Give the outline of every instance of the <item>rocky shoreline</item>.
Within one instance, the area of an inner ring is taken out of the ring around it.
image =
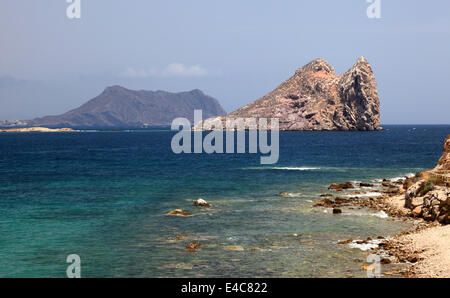
[[[391,264],[402,269],[393,271],[381,272],[381,277],[431,277],[450,278],[450,213],[450,134],[444,143],[444,152],[436,168],[403,178],[387,179],[368,182],[348,182],[341,184],[333,184],[328,187],[329,192],[319,195],[322,199],[315,202],[312,207],[331,209],[335,217],[354,209],[369,209],[378,211],[375,215],[379,217],[411,222],[412,228],[391,238],[385,236],[375,235],[364,240],[352,239],[337,240],[336,245],[347,245],[353,248],[358,248],[378,257],[380,265]],[[165,214],[169,216],[189,217],[194,215],[180,209],[175,209]],[[198,240],[190,243],[186,246],[186,251],[193,252],[201,249],[201,244]],[[192,202],[194,206],[206,208],[213,207],[210,203],[200,198]],[[373,264],[369,263],[361,266],[362,270],[372,271],[377,269]],[[241,246],[229,246],[227,250],[246,250]],[[293,194],[281,192],[280,197],[290,198]],[[185,236],[176,236],[176,240],[186,240]],[[249,248],[251,252],[260,248]],[[360,260],[354,260],[358,262],[365,263]]]
[[[413,221],[414,227],[409,231],[404,232],[390,239],[385,239],[381,237],[375,242],[370,239],[357,241],[358,244],[375,244],[370,253],[380,255],[382,264],[392,263],[407,264],[407,270],[391,273],[390,276],[397,274],[404,277],[431,277],[450,278],[450,270],[450,218],[450,134],[444,144],[444,152],[436,168],[416,174],[412,177],[391,181],[385,179],[377,184],[360,183],[359,188],[369,187],[378,191],[382,195],[362,197],[367,191],[356,191],[349,193],[355,195],[347,198],[330,194],[322,194],[325,198],[315,203],[315,207],[333,208],[333,215],[342,213],[341,207],[347,207],[351,209],[357,206],[384,212],[389,216],[407,221]],[[344,184],[333,184],[328,188],[336,193],[357,188],[352,183],[348,182]],[[356,240],[342,240],[337,244],[353,244]],[[363,269],[370,269],[369,266],[362,266]]]

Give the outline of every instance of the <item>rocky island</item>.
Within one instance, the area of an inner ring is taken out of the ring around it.
[[[333,67],[323,59],[317,59],[297,70],[294,75],[270,93],[225,116],[206,120],[197,124],[193,129],[201,130],[203,125],[210,128],[214,120],[221,119],[224,128],[226,118],[279,118],[279,129],[286,131],[306,130],[313,131],[319,130],[334,131],[371,131],[380,129],[380,115],[379,100],[376,81],[370,64],[364,57],[360,57],[348,71],[337,76]]]
[[[226,114],[219,102],[214,98],[205,94],[200,90],[196,89],[191,91],[181,92],[175,93],[164,91],[131,90],[120,86],[112,86],[106,88],[101,94],[77,108],[60,115],[52,116],[47,116],[30,120],[17,121],[21,126],[30,127],[42,126],[52,128],[65,127],[87,129],[105,128],[109,129],[114,128],[135,128],[165,126],[169,126],[174,118],[183,117],[193,122],[194,110],[201,109],[206,117],[212,117]],[[0,123],[0,127],[11,123]]]

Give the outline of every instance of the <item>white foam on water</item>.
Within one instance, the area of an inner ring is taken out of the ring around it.
[[[288,198],[300,197],[305,196],[301,193],[281,193],[283,194],[279,194],[283,197],[290,197]]]
[[[370,214],[373,216],[381,218],[387,218],[389,217],[387,213],[383,211],[380,211],[374,214]]]
[[[309,171],[322,169],[319,167],[309,167],[305,166],[301,167],[267,167],[261,166],[263,167],[254,167],[240,168],[243,170],[275,170],[294,171]]]
[[[396,181],[405,179],[405,177],[407,178],[411,178],[415,176],[415,174],[413,173],[407,173],[407,174],[400,176],[392,177],[387,179],[387,180],[395,182]],[[383,182],[383,179],[373,179],[372,182],[376,182],[379,183]]]
[[[357,212],[359,211],[354,211],[348,212],[343,213],[343,215],[352,216],[368,216],[377,217],[383,219],[385,219],[389,217],[384,211],[380,211],[376,213],[368,213],[363,211]]]
[[[303,171],[314,170],[318,170],[321,168],[313,167],[272,167],[268,169],[276,170],[280,170],[295,171]]]
[[[398,176],[400,177],[395,177],[387,179],[393,182],[395,182],[399,180],[404,180],[405,178],[406,177],[402,177]]]
[[[368,193],[360,194],[348,194],[344,196],[349,197],[355,197],[359,198],[364,197],[374,197],[383,195],[382,193],[376,192],[366,192]]]
[[[231,242],[239,240],[239,238],[235,236],[229,236],[231,237],[227,237],[228,242],[229,241],[233,241]]]
[[[399,176],[390,178],[388,180],[395,182],[399,180],[403,180],[406,178],[404,177],[409,178],[416,176],[414,175],[416,174],[410,173],[407,174],[403,176]]]

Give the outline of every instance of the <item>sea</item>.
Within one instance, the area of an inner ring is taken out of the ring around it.
[[[325,193],[333,193],[327,189],[331,183],[368,182],[401,178],[435,166],[442,153],[443,140],[450,132],[450,126],[385,126],[385,130],[370,132],[280,132],[279,162],[272,165],[260,165],[260,154],[174,154],[171,148],[171,140],[175,133],[169,130],[93,131],[66,133],[0,133],[0,277],[66,277],[68,265],[67,256],[74,254],[80,256],[81,277],[358,277],[365,277],[368,273],[362,269],[370,252],[363,247],[338,244],[339,240],[389,237],[411,228],[412,222],[387,217],[383,212],[360,208],[344,208],[343,213],[335,215],[329,209],[311,206]],[[212,204],[211,208],[193,207],[193,201],[201,197]],[[193,214],[188,217],[167,216],[168,211],[181,209]],[[201,242],[198,251],[188,251],[185,246],[194,241]],[[382,268],[384,272],[395,269],[392,264]],[[377,190],[365,189],[371,195],[377,195]]]

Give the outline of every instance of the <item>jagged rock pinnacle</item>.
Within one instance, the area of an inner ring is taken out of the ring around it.
[[[296,70],[295,75],[284,82],[270,93],[233,112],[226,116],[219,118],[224,121],[228,118],[280,118],[280,130],[379,130],[380,119],[379,100],[375,79],[370,65],[364,57],[360,57],[348,71],[340,75],[336,75],[333,67],[323,59],[319,58]],[[201,122],[195,129],[200,129]]]
[[[321,58],[318,58],[301,68],[296,71],[297,74],[303,72],[311,71],[314,72],[318,72],[323,71],[330,74],[334,74],[335,72],[334,67],[333,67],[325,60]]]

